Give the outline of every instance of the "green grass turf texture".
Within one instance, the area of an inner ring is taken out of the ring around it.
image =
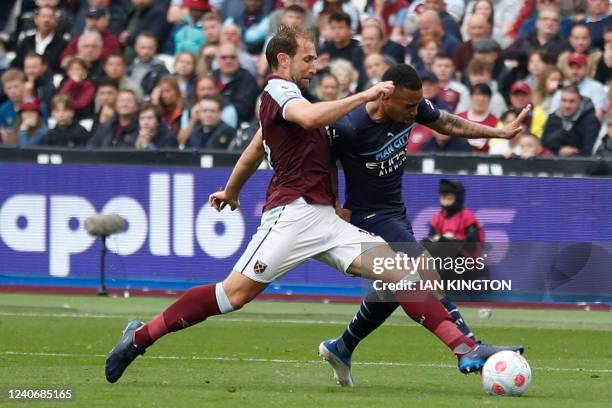
[[[199,325],[163,338],[131,365],[118,383],[111,385],[104,378],[104,357],[117,341],[126,322],[134,318],[148,320],[171,303],[172,299],[148,298],[111,298],[28,295],[0,295],[0,387],[39,388],[71,388],[75,394],[74,402],[0,402],[0,406],[73,407],[362,407],[612,407],[612,313],[600,311],[570,311],[493,309],[491,318],[479,318],[477,308],[464,308],[462,313],[480,339],[497,344],[523,343],[533,372],[532,383],[526,394],[517,398],[486,396],[477,375],[464,376],[456,369],[456,360],[436,338],[398,311],[356,350],[353,369],[357,387],[344,390],[333,383],[331,369],[317,357],[317,346],[321,340],[340,335],[358,305],[275,302],[254,302],[242,310],[223,317],[214,317]]]

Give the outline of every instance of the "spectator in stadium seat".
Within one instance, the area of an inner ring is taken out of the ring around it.
[[[152,92],[160,78],[169,73],[164,63],[156,57],[157,47],[158,43],[154,35],[143,31],[138,37],[135,44],[135,48],[137,57],[133,61],[128,70],[128,76],[133,82],[139,85],[143,94],[148,96]]]
[[[0,133],[3,143],[8,143],[8,136],[14,129],[17,122],[17,113],[20,109],[20,107],[25,95],[25,91],[26,77],[22,71],[15,69],[10,69],[2,74],[2,81],[3,91],[9,99],[0,106]]]
[[[121,47],[117,38],[109,31],[110,18],[110,14],[108,10],[97,7],[91,7],[86,14],[85,32],[90,31],[96,31],[101,35],[102,41],[102,49],[98,58],[104,61],[111,53],[117,53],[121,51]],[[79,51],[78,46],[80,35],[73,37],[64,51],[61,57],[63,62],[67,58],[76,55]]]
[[[15,59],[13,61],[12,66],[16,68],[22,69],[24,60],[28,52],[35,52],[43,56],[49,67],[53,73],[60,73],[61,54],[66,47],[67,43],[59,33],[56,33],[57,25],[57,19],[55,9],[48,7],[41,7],[36,14],[35,20],[36,28],[36,33],[26,37],[21,41],[17,47]]]
[[[197,78],[195,74],[196,68],[196,58],[194,54],[187,52],[182,52],[176,55],[174,66],[175,74],[182,95],[185,100],[188,101],[192,99],[195,91],[196,83]]]
[[[75,111],[72,97],[68,95],[56,95],[51,101],[51,115],[57,125],[48,132],[44,140],[44,145],[70,147],[81,147],[86,145],[91,134],[75,120]]]
[[[604,36],[605,40],[604,46],[604,50],[603,54],[599,60],[596,67],[596,71],[594,79],[598,81],[612,89],[612,25],[606,29]]]
[[[127,66],[123,54],[119,53],[114,53],[109,55],[104,64],[104,72],[105,76],[115,81],[120,89],[129,89],[133,91],[142,99],[142,91],[140,85],[130,79],[127,75]]]
[[[517,157],[524,159],[531,159],[539,157],[545,157],[549,156],[550,152],[542,146],[540,139],[536,136],[532,134],[527,133],[517,136],[518,142],[518,146],[520,153]]]
[[[67,41],[70,39],[72,30],[74,25],[74,17],[70,6],[59,0],[34,0],[35,8],[31,10],[26,10],[27,1],[22,6],[21,14],[18,17],[17,27],[19,31],[15,35],[18,44],[26,37],[36,33],[36,25],[35,21],[37,13],[42,7],[49,7],[55,10],[55,15],[57,23],[56,33]]]
[[[359,74],[358,72],[349,61],[342,59],[337,59],[330,64],[330,72],[338,79],[340,86],[340,97],[343,98],[354,94],[357,89]]]
[[[333,40],[325,43],[319,53],[328,55],[330,63],[339,59],[343,59],[350,62],[354,68],[361,72],[363,69],[364,53],[358,41],[352,38],[351,22],[351,18],[347,13],[341,12],[336,12],[331,14],[329,20],[333,36]]]
[[[571,49],[570,43],[559,34],[560,24],[560,14],[558,9],[553,8],[545,8],[539,11],[536,26],[536,31],[520,38],[505,50],[503,54],[505,60],[513,60],[517,66],[523,61],[526,61],[527,54],[531,49],[540,48],[544,50],[552,62],[556,64],[560,54],[567,50]]]
[[[124,54],[128,63],[131,63],[136,56],[135,44],[141,33],[146,32],[153,36],[156,40],[156,44],[165,44],[166,39],[168,34],[171,30],[166,18],[167,2],[154,0],[131,0],[133,8],[128,17],[127,28],[120,34],[119,39],[120,43],[125,47]]]
[[[525,81],[518,81],[511,85],[510,100],[510,108],[518,112],[530,104],[532,104],[532,89]],[[525,126],[529,133],[533,134],[539,137],[542,136],[547,118],[547,113],[540,108],[536,107],[531,110],[527,116]]]
[[[548,8],[554,8],[561,14],[561,6],[559,0],[535,0],[535,11],[530,18],[524,21],[518,33],[518,37],[524,37],[532,33],[536,32],[537,28],[536,27],[538,17],[541,10]],[[560,15],[559,30],[561,37],[566,38],[570,35],[570,31],[573,24],[572,20],[564,15]]]
[[[455,71],[455,67],[453,59],[449,55],[442,53],[437,54],[432,65],[432,71],[437,77],[440,90],[438,97],[447,104],[448,104],[454,113],[465,111],[469,109],[469,92],[466,86],[459,82],[452,79],[452,76]]]
[[[532,49],[528,54],[527,72],[527,76],[522,80],[525,82],[533,89],[537,87],[541,80],[547,67],[550,65],[550,61],[546,53],[542,50],[536,49]]]
[[[419,28],[415,33],[412,40],[407,49],[412,61],[415,61],[418,57],[418,49],[421,37],[427,35],[433,35],[440,39],[441,43],[441,51],[450,55],[454,55],[455,52],[460,44],[460,42],[455,36],[444,30],[440,16],[435,10],[424,10],[417,18]]]
[[[236,21],[242,16],[245,9],[245,0],[223,0],[219,8],[220,14],[224,21],[230,19]],[[263,11],[265,15],[269,14],[273,9],[276,3],[276,0],[265,0],[264,5],[264,9]]]
[[[76,14],[71,32],[73,37],[77,36],[85,30],[87,17],[88,13],[91,8],[100,8],[108,11],[110,20],[108,28],[113,35],[118,38],[118,37],[127,25],[127,20],[131,5],[129,0],[80,0],[81,5]]]
[[[237,50],[239,65],[246,70],[256,78],[258,70],[256,62],[250,54],[246,52],[246,48],[242,40],[241,28],[234,24],[225,24],[221,30],[221,36],[219,45],[227,43],[233,44]],[[212,62],[211,67],[213,72],[219,68],[220,64],[217,56],[219,52],[219,47],[216,47],[216,51],[215,58]]]
[[[381,81],[383,75],[389,67],[389,63],[385,59],[384,55],[377,53],[372,53],[365,57],[364,66],[367,77],[367,81],[364,87],[366,89],[377,83]]]
[[[96,92],[96,88],[93,82],[88,79],[88,64],[81,57],[70,57],[66,64],[66,69],[68,80],[64,82],[59,91],[60,94],[72,96],[73,97],[75,113],[77,120],[93,118],[94,114],[94,103]]]
[[[350,25],[352,32],[357,32],[359,25],[359,19],[360,13],[357,7],[349,0],[317,0],[312,6],[313,13],[320,19],[321,17],[328,18],[335,13],[344,13],[350,15]]]
[[[470,121],[491,127],[497,127],[499,120],[496,116],[491,113],[489,109],[492,95],[492,89],[485,83],[480,83],[472,87],[470,91],[471,107],[468,111],[458,113],[459,116]],[[489,153],[489,139],[468,139],[468,141],[473,148],[473,151],[477,153]]]
[[[592,45],[598,48],[603,48],[604,42],[604,35],[606,28],[612,26],[612,16],[609,11],[609,0],[587,0],[587,10],[583,22],[586,23],[590,30],[592,41]]]
[[[189,52],[195,55],[199,52],[200,48],[206,41],[201,20],[205,13],[212,10],[207,0],[184,0],[183,6],[188,10],[188,14],[182,18],[181,24],[173,31],[173,46],[174,54],[182,52]]]
[[[217,97],[204,97],[199,102],[198,117],[199,123],[189,137],[189,144],[196,149],[219,149],[226,150],[236,135],[236,130],[224,123],[221,119],[221,108],[222,106],[221,99]]]
[[[323,73],[319,78],[315,90],[315,95],[318,101],[332,101],[336,100],[340,98],[340,83],[337,77],[330,73]]]
[[[608,112],[605,117],[603,126],[605,127],[604,134],[600,144],[596,150],[595,155],[610,160],[612,159],[612,113]]]
[[[474,50],[473,59],[479,59],[487,61],[493,65],[492,72],[492,78],[495,79],[498,84],[498,89],[501,94],[505,96],[505,90],[503,82],[504,79],[509,73],[502,58],[502,52],[499,44],[494,40],[490,38],[485,38],[474,42],[473,47]]]
[[[405,59],[405,48],[401,45],[389,39],[384,35],[384,31],[380,23],[374,19],[368,19],[363,23],[363,27],[361,33],[361,46],[366,56],[375,53],[379,53],[391,58],[394,63],[403,63]]]
[[[436,36],[432,35],[425,35],[420,37],[419,46],[417,51],[418,59],[411,61],[417,72],[430,71],[434,60],[436,55],[439,53],[441,44],[439,40]]]
[[[592,78],[594,78],[596,71],[596,66],[602,55],[602,50],[592,47],[592,40],[589,28],[585,23],[577,23],[572,27],[569,38],[569,42],[572,49],[565,52],[560,55],[557,64],[558,67],[563,70],[565,76],[569,76],[569,67],[568,60],[569,56],[576,53],[579,54],[583,54],[587,56],[587,75]]]
[[[423,97],[431,102],[436,109],[443,110],[450,112],[452,108],[439,98],[439,91],[440,91],[438,79],[434,73],[430,71],[425,71],[419,74],[422,82],[423,93]]]
[[[99,77],[103,75],[103,63],[101,57],[103,43],[101,35],[96,31],[85,31],[79,38],[77,45],[77,56],[84,60],[88,65],[88,75],[89,79],[96,81]],[[68,57],[62,60],[62,67],[66,70],[66,63],[73,57]]]
[[[490,19],[479,13],[471,15],[467,28],[468,35],[469,40],[465,41],[459,45],[454,55],[454,59],[455,65],[460,72],[464,71],[474,55],[474,43],[483,39],[491,38],[492,32],[492,27]]]
[[[166,75],[159,80],[158,84],[152,94],[152,100],[154,104],[160,108],[162,121],[170,130],[174,135],[178,135],[179,131],[183,126],[182,125],[188,117],[188,107],[181,93],[178,82],[174,76],[170,75]]]
[[[198,79],[195,94],[196,98],[192,101],[191,106],[195,105],[200,99],[206,96],[221,96],[220,85],[216,78],[211,75],[203,76]],[[223,101],[221,120],[235,129],[238,127],[238,113],[234,105],[227,101]]]
[[[89,142],[90,147],[98,148],[119,147],[133,147],[138,134],[138,119],[137,114],[139,110],[139,103],[137,95],[133,92],[129,90],[121,90],[117,96],[116,109],[116,114],[114,118],[98,127]]]
[[[405,15],[401,12],[408,7],[410,1],[402,0],[387,0],[375,2],[376,1],[368,2],[366,8],[366,12],[370,17],[370,19],[377,20],[383,23],[384,35],[388,36],[400,34],[401,33],[394,29],[400,25],[397,20],[400,16]],[[404,61],[395,61],[402,64]]]
[[[578,88],[574,85],[568,85],[561,90],[561,94],[559,107],[549,117],[544,129],[544,133],[542,137],[542,144],[557,156],[572,156],[576,155],[591,156],[596,139],[600,128],[600,124],[595,114],[595,109],[591,100],[582,96]]]
[[[306,14],[306,10],[297,4],[292,4],[282,9],[283,13],[281,23],[287,26],[303,29]],[[266,57],[260,57],[258,63],[258,82],[261,87],[264,83],[266,78],[270,72]],[[274,34],[270,34],[266,40],[263,50],[265,50],[269,42]]]
[[[215,13],[206,13],[202,19],[203,32],[205,37],[205,44],[219,45],[221,37],[222,26],[222,22],[219,16]]]
[[[431,153],[435,154],[436,153],[451,152],[456,153],[461,152],[468,153],[472,151],[472,147],[465,138],[452,137],[441,134],[437,132],[433,131],[433,137],[429,138],[421,147],[421,152]]]
[[[479,58],[475,58],[468,65],[466,81],[470,86],[470,88],[480,84],[487,84],[490,88],[492,92],[489,109],[493,115],[498,117],[507,109],[506,104],[504,99],[497,89],[498,87],[497,82],[493,80],[493,65],[488,61]]]
[[[462,18],[459,15],[458,18],[454,17],[449,13],[447,9],[448,3],[452,3],[448,0],[425,0],[424,5],[425,9],[435,11],[439,14],[442,24],[444,31],[455,38],[460,41],[462,37],[460,32],[460,28],[458,22]]]
[[[36,97],[30,96],[25,96],[20,106],[17,123],[10,136],[9,144],[14,144],[20,147],[23,147],[43,144],[47,131],[44,118],[42,116],[40,100]]]
[[[548,66],[544,71],[537,86],[532,92],[532,102],[535,109],[541,109],[548,115],[553,96],[560,87],[564,79],[564,76],[561,70],[555,66]]]
[[[296,5],[302,8],[305,12],[304,19],[304,28],[309,31],[316,32],[316,15],[309,9],[307,0],[281,0],[283,7],[275,10],[270,14],[268,33],[270,35],[276,33],[278,27],[282,20],[287,8]]]
[[[53,84],[52,76],[48,69],[47,65],[42,56],[33,52],[31,52],[26,55],[24,62],[24,71],[26,78],[25,91],[27,95],[38,97],[41,101],[47,105],[49,105],[52,97],[57,93],[57,89]]]
[[[169,130],[167,126],[163,123],[161,110],[153,104],[148,103],[142,106],[139,112],[138,119],[138,134],[134,147],[139,150],[156,150],[159,148],[173,148],[178,147],[176,136]]]
[[[237,19],[228,19],[240,27],[243,33],[243,40],[249,53],[253,55],[257,55],[261,53],[268,34],[269,23],[269,19],[265,10],[264,0],[244,0],[245,7],[243,11]]]
[[[96,100],[95,101],[96,111],[92,128],[92,134],[94,133],[98,126],[112,120],[116,113],[115,109],[119,88],[117,81],[108,77],[102,77],[97,84]],[[122,88],[126,90],[130,88]]]
[[[254,106],[259,93],[259,89],[257,83],[256,78],[239,65],[238,52],[236,46],[230,43],[224,43],[219,46],[217,58],[219,62],[219,69],[215,70],[213,74],[216,79],[222,84],[222,89],[221,93],[223,100],[234,105],[238,113],[239,122],[247,122],[252,119]]]
[[[568,73],[567,77],[572,83],[578,87],[582,96],[590,97],[595,107],[595,111],[598,118],[603,118],[603,116],[608,109],[609,104],[607,92],[601,83],[586,76],[588,65],[587,57],[582,54],[573,54],[568,57]],[[561,91],[557,91],[553,97],[550,108],[551,112],[556,110],[560,105]]]

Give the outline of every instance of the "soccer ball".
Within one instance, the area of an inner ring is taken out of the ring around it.
[[[528,387],[531,381],[531,369],[527,361],[523,356],[516,352],[510,351],[501,351],[491,356],[484,365],[481,372],[481,378],[483,386],[486,392],[492,395],[509,396],[518,396],[523,394]]]

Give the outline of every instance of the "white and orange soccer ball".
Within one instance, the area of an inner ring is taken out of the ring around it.
[[[486,362],[481,371],[481,378],[483,386],[486,392],[492,395],[507,396],[520,396],[526,391],[531,381],[531,369],[529,364],[525,358],[518,353],[511,351],[501,351],[491,356]]]

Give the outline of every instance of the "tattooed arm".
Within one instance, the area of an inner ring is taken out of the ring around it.
[[[442,134],[454,137],[461,137],[470,139],[479,138],[497,138],[510,139],[518,135],[522,130],[521,125],[532,107],[530,105],[524,108],[516,119],[501,129],[487,126],[464,119],[458,116],[444,111],[440,111],[440,117],[435,121],[426,126]]]

